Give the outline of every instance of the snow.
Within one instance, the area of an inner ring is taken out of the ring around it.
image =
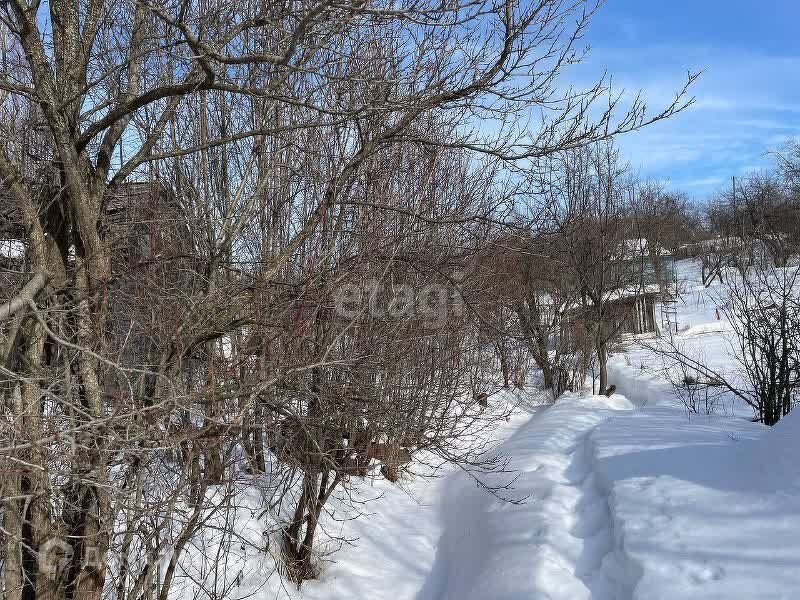
[[[792,459],[800,449],[800,413],[772,430],[741,419],[707,416],[689,418],[679,409],[662,407],[635,410],[621,395],[610,398],[571,396],[534,415],[503,444],[520,473],[515,485],[518,494],[529,494],[526,504],[514,505],[492,498],[459,479],[451,480],[442,492],[447,501],[442,538],[428,587],[415,600],[497,599],[648,600],[671,598],[795,598],[800,584],[800,466]],[[786,457],[769,476],[764,475],[778,456]]]
[[[677,304],[678,332],[672,335],[671,341],[687,355],[700,361],[732,382],[738,381],[740,376],[734,354],[739,351],[735,344],[735,333],[724,312],[717,308],[726,302],[725,288],[717,281],[707,287],[702,284],[700,262],[696,260],[676,261],[676,271],[681,291]],[[680,401],[676,398],[668,379],[668,375],[679,380],[681,375],[675,365],[666,361],[654,351],[653,347],[666,343],[664,339],[643,339],[627,345],[624,352],[611,357],[609,361],[609,376],[611,383],[617,385],[617,392],[622,394],[638,406],[680,406]],[[749,418],[753,416],[753,410],[730,393],[719,393],[716,410],[723,415]]]
[[[242,588],[256,600],[289,596],[316,600],[363,599],[378,600],[540,600],[796,599],[800,583],[800,411],[791,414],[772,429],[750,422],[747,409],[730,404],[716,414],[688,414],[663,376],[670,366],[661,364],[652,350],[630,342],[623,353],[612,358],[609,371],[618,393],[611,397],[569,394],[550,406],[519,410],[497,430],[498,451],[508,456],[511,473],[487,478],[488,485],[514,484],[497,497],[478,487],[467,473],[451,470],[438,479],[409,479],[396,486],[380,480],[360,491],[358,499],[375,498],[361,508],[369,515],[351,521],[352,510],[336,503],[325,530],[352,540],[323,564],[320,580],[306,583],[301,592],[281,586],[274,576],[262,588]],[[679,330],[676,341],[697,352],[722,371],[732,368],[730,326],[716,315],[715,302],[721,289],[699,285],[698,264],[687,260],[678,265],[685,292],[678,306]]]
[[[622,241],[621,248],[625,255],[635,258],[649,255],[651,250],[651,244],[647,239],[639,238],[630,238]],[[669,256],[672,254],[658,242],[652,242],[652,252],[662,256]]]
[[[596,593],[608,594],[622,584],[612,560],[603,561],[604,556],[613,554],[604,499],[598,494],[586,451],[586,433],[618,409],[631,407],[623,398],[574,397],[537,412],[501,445],[500,449],[512,458],[510,468],[518,471],[513,495],[523,503],[515,504],[494,497],[470,484],[464,476],[455,476],[445,487],[443,512],[444,528],[435,563],[427,584],[416,600],[479,600],[489,598],[568,598],[578,600],[592,597]]]
[[[797,465],[791,460],[774,460],[781,455],[797,456],[800,444],[800,415],[790,415],[789,421],[773,431],[745,420],[703,416],[690,419],[674,409],[652,408],[611,419],[597,428],[591,436],[597,476],[610,499],[613,528],[627,559],[639,574],[631,597],[640,600],[671,598],[749,598],[768,599],[795,598],[800,587],[800,484]]]
[[[417,478],[396,485],[383,480],[348,489],[330,501],[318,549],[319,579],[305,583],[301,590],[280,575],[276,535],[266,535],[262,501],[255,485],[235,493],[235,505],[230,505],[231,495],[216,489],[219,505],[205,517],[207,525],[198,540],[185,550],[180,563],[180,577],[171,597],[186,600],[207,596],[201,590],[214,588],[231,590],[230,598],[262,600],[284,598],[312,600],[395,599],[413,599],[424,584],[434,560],[441,529],[439,514],[437,481]],[[220,536],[232,523],[234,534],[226,541]],[[227,553],[218,551],[220,547],[227,548]]]
[[[353,542],[329,557],[332,562],[325,563],[320,580],[307,583],[299,596],[310,600],[397,599],[414,598],[422,587],[434,561],[442,526],[439,518],[437,481],[417,479],[403,482],[398,486],[383,480],[377,481],[360,494],[360,500],[372,500],[363,507],[365,516],[352,520],[338,522],[332,529],[329,521],[328,532],[345,536]],[[339,504],[339,517],[354,516],[351,510]]]
[[[719,321],[715,323],[704,323],[688,327],[680,337],[686,338],[701,335],[727,333],[732,330],[731,324],[726,321]]]
[[[14,259],[23,257],[25,253],[25,247],[22,241],[11,239],[0,239],[0,257],[10,258]]]
[[[236,597],[260,599],[291,598],[310,600],[406,600],[431,600],[441,598],[444,589],[457,580],[459,571],[469,565],[469,556],[483,556],[481,544],[488,531],[474,529],[481,522],[486,503],[494,498],[476,487],[474,478],[461,471],[454,472],[452,467],[430,477],[407,477],[394,484],[382,479],[358,483],[332,499],[328,514],[323,517],[320,549],[322,556],[320,578],[304,583],[300,591],[266,568],[261,557],[249,555],[245,566],[236,566],[248,574]],[[491,401],[527,407],[514,410],[509,422],[501,421],[494,428],[493,437],[501,442],[539,410],[540,394],[500,391]],[[463,552],[458,561],[450,563],[442,550],[460,523],[468,527],[460,532]],[[241,510],[236,525],[252,531],[264,529],[249,510]],[[499,474],[494,478],[498,484],[508,483],[512,476]],[[503,452],[502,442],[491,453]],[[420,466],[418,470],[431,475],[429,468]],[[502,506],[508,503],[494,499]],[[346,539],[343,545],[335,539]]]

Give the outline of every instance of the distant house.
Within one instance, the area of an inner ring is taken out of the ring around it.
[[[137,336],[137,322],[147,322],[151,299],[143,296],[146,280],[157,280],[157,285],[176,290],[175,298],[184,293],[193,274],[195,265],[193,243],[186,228],[186,215],[171,190],[157,181],[123,183],[105,198],[104,236],[112,246],[111,261],[112,280],[109,285],[114,290],[113,324],[124,332],[120,339],[129,339],[125,348],[126,354],[135,354],[138,361],[143,359],[146,347]],[[29,277],[30,267],[26,262],[28,240],[18,210],[0,195],[0,300],[15,293]],[[74,248],[69,248],[67,260],[71,262],[75,257]],[[175,313],[182,308],[176,300]],[[160,311],[167,310],[162,302]]]
[[[642,239],[631,239],[623,242],[625,260],[637,261],[636,268],[641,270],[640,284],[628,290],[618,290],[608,302],[619,315],[620,323],[619,334],[638,335],[648,333],[660,333],[662,328],[671,326],[664,321],[669,319],[664,304],[672,301],[676,293],[676,284],[675,256],[660,244]]]
[[[196,252],[187,227],[188,216],[170,189],[157,181],[127,183],[118,187],[106,200],[105,237],[112,246],[111,263],[113,297],[112,321],[119,334],[116,339],[126,340],[125,345],[120,351],[128,364],[148,364],[152,334],[152,314],[153,306],[151,294],[157,289],[163,293],[158,302],[159,320],[171,324],[179,322],[187,307],[186,299],[193,288],[193,281],[197,274]]]
[[[158,182],[130,182],[117,187],[106,199],[105,221],[106,236],[115,248],[115,253],[133,261],[142,260],[164,253],[189,253],[183,210],[169,189]],[[26,253],[26,236],[19,211],[9,202],[0,197],[0,259],[8,269],[8,264],[20,264]]]
[[[628,294],[623,294],[618,298],[608,299],[608,305],[619,323],[619,335],[638,335],[648,333],[660,333],[660,304],[664,296],[660,288],[649,287],[640,291]]]
[[[660,334],[665,328],[672,328],[668,308],[675,295],[675,257],[661,246],[642,239],[630,239],[623,242],[617,259],[610,271],[620,273],[619,279],[621,287],[609,289],[602,300],[604,307],[606,324],[620,335],[638,335],[652,333]],[[584,298],[583,302],[569,309],[567,321],[572,328],[584,321],[586,312],[593,309],[593,302],[588,298]]]

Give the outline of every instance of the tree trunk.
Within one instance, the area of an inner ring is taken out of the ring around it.
[[[553,371],[552,366],[549,361],[545,360],[539,365],[542,372],[543,384],[546,389],[554,389],[554,382]]]
[[[500,363],[501,371],[504,383],[504,388],[508,389],[510,386],[510,368],[505,341],[503,339],[496,341],[495,347]]]
[[[608,376],[607,363],[608,359],[607,342],[601,341],[597,341],[597,351],[599,370],[599,394],[604,395],[608,388]]]
[[[319,517],[326,498],[326,493],[330,471],[326,470],[322,476],[316,496],[312,498],[306,519],[306,526],[304,538],[297,551],[297,568],[298,582],[306,579],[315,578],[314,568],[312,564],[313,546],[315,534],[319,521]]]

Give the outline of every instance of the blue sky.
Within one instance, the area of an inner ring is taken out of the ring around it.
[[[590,79],[606,69],[614,76],[614,85],[633,92],[641,89],[649,106],[655,108],[668,102],[689,71],[705,70],[700,80],[693,86],[697,104],[673,119],[618,139],[624,156],[642,176],[660,179],[702,201],[730,182],[730,177],[761,169],[769,163],[768,151],[778,148],[787,138],[800,136],[800,43],[797,36],[800,23],[800,0],[608,0],[595,17],[585,40],[592,48],[585,64],[579,67],[578,77]]]

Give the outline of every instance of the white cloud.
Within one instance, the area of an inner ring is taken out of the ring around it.
[[[627,98],[639,91],[653,112],[668,104],[682,84],[687,70],[705,69],[691,91],[697,100],[693,106],[673,118],[620,138],[619,144],[625,157],[645,176],[669,181],[672,187],[686,189],[698,197],[709,195],[733,175],[742,176],[755,167],[761,170],[769,164],[767,153],[800,133],[800,56],[770,56],[754,52],[703,47],[667,46],[663,45],[640,48],[624,48],[617,45],[613,48],[596,48],[575,76],[587,85],[603,68],[614,74],[615,87],[625,87]]]

